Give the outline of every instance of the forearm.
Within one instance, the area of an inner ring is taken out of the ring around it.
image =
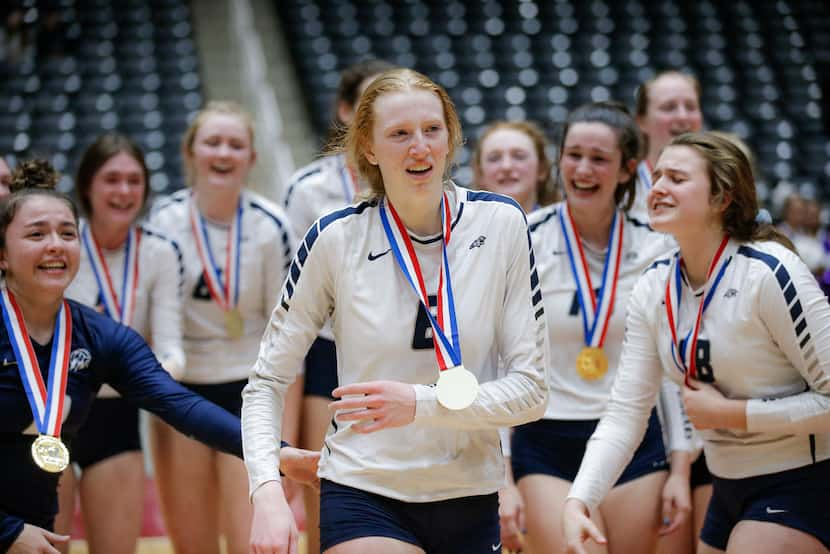
[[[812,391],[807,391],[796,395],[775,399],[754,399],[743,402],[745,406],[745,429],[751,432],[780,432],[805,434],[830,432],[830,398],[823,394]]]
[[[265,378],[255,369],[247,385],[243,391],[242,426],[244,457],[249,479],[249,489],[252,494],[267,481],[280,481],[278,441],[281,437],[285,387],[277,384],[271,379]]]

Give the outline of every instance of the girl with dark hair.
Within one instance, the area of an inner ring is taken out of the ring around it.
[[[529,551],[559,553],[566,549],[557,525],[587,442],[605,408],[616,376],[624,329],[624,307],[640,273],[671,246],[663,237],[626,214],[634,199],[634,182],[641,144],[637,124],[622,105],[604,102],[585,105],[573,111],[565,122],[559,156],[559,178],[566,200],[532,213],[529,222],[538,265],[552,357],[550,396],[544,419],[514,428],[512,447],[513,473],[526,504],[527,538]],[[666,484],[667,466],[661,428],[655,413],[650,416],[646,436],[611,492],[593,516],[596,523],[608,532],[611,552],[653,552],[661,522],[661,492]],[[682,421],[679,399],[667,396],[672,422]],[[672,521],[662,531],[673,531],[678,519],[667,513]],[[686,438],[677,427],[670,436]]]
[[[178,384],[166,372],[138,333],[82,304],[63,297],[78,270],[80,251],[77,210],[71,200],[53,189],[58,177],[47,161],[35,161],[20,163],[13,176],[10,196],[0,206],[0,267],[5,281],[0,291],[0,355],[4,359],[0,371],[0,496],[0,552],[57,552],[56,547],[69,539],[51,532],[57,508],[58,478],[72,460],[73,441],[84,421],[102,384],[109,384],[127,399],[165,419],[180,430],[238,457],[242,453],[239,419]],[[281,469],[290,476],[308,480],[309,469],[315,466],[315,456],[285,447],[281,449]]]
[[[149,177],[142,151],[126,136],[113,133],[100,136],[82,155],[76,179],[79,201],[86,219],[80,226],[81,258],[78,273],[65,295],[84,304],[139,332],[153,347],[154,353],[175,380],[180,378],[185,366],[181,326],[182,300],[182,276],[181,253],[176,243],[144,224],[137,224],[149,192]],[[144,486],[144,464],[141,448],[138,408],[120,397],[112,388],[104,385],[74,443],[73,458],[80,470],[79,491],[87,541],[91,553],[134,553],[142,525]],[[69,468],[61,482],[62,511],[59,520],[70,522],[74,507],[75,473]],[[116,488],[120,494],[111,495]]]
[[[563,521],[569,552],[585,553],[584,539],[604,542],[603,532],[587,517],[601,501],[635,449],[664,376],[683,386],[682,394],[687,415],[703,436],[707,462],[713,476],[713,491],[697,552],[826,552],[830,544],[830,513],[826,509],[830,479],[830,309],[807,267],[791,249],[792,244],[769,224],[757,222],[758,203],[750,163],[734,142],[710,133],[684,134],[672,140],[659,157],[648,202],[650,223],[656,230],[673,235],[680,249],[655,263],[639,278],[628,304],[625,340],[618,374],[606,412],[593,435],[566,504]]]

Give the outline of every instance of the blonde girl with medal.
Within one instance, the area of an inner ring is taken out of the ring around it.
[[[264,338],[243,397],[246,457],[254,512],[250,546],[255,553],[294,552],[297,533],[273,467],[278,451],[269,443],[280,435],[283,394],[320,327],[330,315],[338,358],[338,387],[321,459],[321,547],[328,553],[442,553],[491,552],[500,549],[497,490],[502,486],[505,473],[497,429],[539,418],[547,398],[543,309],[524,215],[519,205],[506,197],[459,188],[447,178],[452,157],[461,142],[460,123],[451,100],[442,88],[415,71],[400,69],[381,74],[364,92],[346,140],[347,155],[372,190],[368,200],[320,218],[304,236]]]
[[[73,459],[74,439],[84,422],[99,390],[106,383],[140,407],[155,413],[183,432],[224,451],[239,456],[242,449],[238,419],[174,382],[138,333],[87,306],[63,296],[78,271],[80,252],[77,211],[71,200],[53,189],[59,178],[47,162],[37,160],[20,163],[11,182],[12,193],[0,207],[0,264],[5,282],[0,293],[0,487],[0,552],[57,552],[70,537],[52,532],[58,505],[57,490],[61,473]],[[290,448],[282,448],[281,468],[290,476],[308,479],[309,468],[316,466],[315,456]]]
[[[336,151],[337,145],[354,116],[361,94],[378,74],[396,67],[388,62],[376,59],[367,59],[343,69],[336,92],[334,118],[324,153],[329,152],[296,171],[289,182],[284,200],[285,211],[291,220],[296,238],[301,239],[316,219],[331,211],[353,204],[366,186],[359,180],[355,169],[348,165],[345,154]],[[331,418],[328,405],[332,399],[331,393],[337,386],[337,360],[331,329],[326,325],[312,345],[304,361],[304,372],[297,380],[302,382],[302,403],[299,444],[308,449],[320,450]],[[304,491],[306,531],[306,550],[308,554],[319,554],[319,492],[308,487]]]
[[[658,159],[648,203],[650,220],[655,229],[674,235],[680,250],[659,261],[638,280],[628,307],[626,339],[620,369],[606,414],[593,436],[564,510],[563,527],[571,552],[586,552],[583,540],[604,541],[603,533],[586,517],[601,499],[633,450],[664,375],[681,386],[686,413],[703,436],[707,462],[713,476],[713,490],[697,550],[701,554],[720,552],[828,552],[830,521],[825,503],[830,489],[830,359],[826,346],[830,340],[830,307],[806,266],[791,249],[791,243],[771,226],[757,221],[758,205],[750,162],[733,142],[711,133],[695,133],[674,138]]]
[[[586,443],[604,410],[615,377],[623,333],[625,304],[638,275],[671,245],[643,223],[628,217],[641,143],[636,123],[621,104],[596,102],[574,110],[565,122],[559,154],[559,178],[566,200],[530,214],[530,225],[547,319],[552,362],[550,398],[544,418],[515,428],[512,440],[512,471],[526,504],[527,548],[532,552],[564,552],[565,546],[557,527],[571,482],[574,478]],[[630,464],[602,506],[594,513],[595,521],[610,534],[608,552],[654,552],[661,520],[661,496],[668,472],[659,422],[655,414],[650,418],[648,432]],[[674,401],[674,412],[682,412],[678,401]]]
[[[241,393],[269,314],[277,302],[295,244],[289,222],[281,209],[246,187],[248,174],[256,159],[251,117],[235,103],[212,102],[199,112],[183,138],[182,152],[190,186],[159,202],[150,219],[153,225],[177,242],[181,250],[184,269],[183,345],[188,360],[180,382],[237,415],[241,408]],[[155,474],[167,530],[177,553],[218,554],[221,534],[225,536],[228,553],[246,553],[251,509],[245,490],[245,466],[238,460],[198,443],[159,422],[152,423]]]
[[[87,218],[80,226],[81,262],[78,274],[67,291],[68,297],[97,309],[114,320],[137,330],[153,344],[154,352],[174,378],[179,378],[184,368],[181,327],[181,253],[174,242],[145,225],[137,223],[149,193],[148,176],[142,151],[127,137],[117,134],[107,134],[100,137],[86,149],[79,164],[76,181],[81,207]],[[81,471],[78,486],[88,545],[91,552],[134,552],[141,528],[145,477],[139,430],[138,408],[120,397],[111,387],[104,386],[74,444],[73,459]],[[68,531],[74,510],[75,474],[70,468],[61,482],[61,510],[55,528]],[[116,487],[120,495],[111,496]]]

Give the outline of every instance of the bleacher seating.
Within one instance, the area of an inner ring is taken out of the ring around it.
[[[132,137],[145,151],[151,175],[150,184],[154,192],[168,192],[183,186],[180,150],[180,140],[190,117],[203,104],[198,58],[193,38],[190,9],[186,0],[56,0],[49,2],[25,1],[21,3],[32,28],[38,33],[33,55],[16,63],[0,62],[4,78],[0,80],[0,152],[13,160],[45,155],[66,175],[60,186],[69,192],[73,187],[72,177],[80,154],[101,132],[118,130]]]
[[[769,187],[782,180],[830,193],[830,115],[827,106],[830,60],[830,6],[821,0],[780,0],[767,2],[698,0],[693,1],[653,0],[608,1],[430,0],[360,2],[356,0],[280,0],[274,3],[285,28],[317,132],[323,137],[330,122],[334,91],[341,69],[367,56],[379,57],[420,70],[446,86],[457,105],[468,142],[458,161],[462,166],[468,162],[471,147],[484,125],[495,119],[535,119],[554,138],[567,111],[587,101],[614,98],[632,105],[636,85],[662,69],[677,68],[697,74],[703,85],[703,109],[708,128],[731,131],[746,139],[757,155],[762,179]],[[469,183],[470,171],[462,167],[457,178]],[[762,195],[768,194],[768,186],[761,186]]]

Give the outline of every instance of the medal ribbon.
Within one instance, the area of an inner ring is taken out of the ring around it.
[[[646,160],[642,160],[637,167],[637,173],[640,180],[643,184],[646,191],[650,190],[653,184],[652,179],[653,169],[650,163]]]
[[[707,273],[707,282],[712,275],[716,273],[716,277],[699,305],[696,321],[687,335],[683,348],[679,347],[678,338],[679,311],[682,295],[682,288],[683,284],[682,273],[683,260],[679,255],[673,260],[666,286],[665,299],[666,312],[672,341],[672,356],[676,364],[684,370],[684,383],[689,386],[689,379],[697,378],[696,358],[695,353],[703,315],[709,304],[732,258],[731,256],[723,258],[723,254],[730,238],[725,235],[713,258]],[[679,362],[676,354],[679,353]]]
[[[595,294],[587,262],[579,236],[567,203],[566,202],[558,213],[572,272],[577,288],[577,297],[581,308],[585,346],[601,348],[604,343],[616,298],[616,292],[622,255],[624,219],[617,210],[614,214],[604,266],[601,287],[598,294]]]
[[[15,355],[23,386],[33,413],[34,422],[40,434],[60,437],[61,431],[71,345],[71,334],[72,330],[70,309],[66,301],[62,302],[56,318],[48,376],[45,383],[27,331],[22,313],[11,292],[3,288],[1,305],[3,317]]]
[[[139,275],[139,267],[138,260],[141,232],[139,228],[131,227],[128,234],[124,252],[124,270],[122,280],[120,297],[116,293],[106,261],[98,244],[95,240],[89,225],[83,225],[81,232],[81,240],[88,255],[104,306],[107,315],[116,321],[129,326],[135,310],[136,296],[136,291]]]
[[[199,256],[202,262],[205,280],[211,296],[218,305],[225,311],[230,311],[238,305],[239,287],[240,245],[243,208],[240,199],[234,219],[230,226],[226,250],[225,269],[221,274],[213,256],[208,235],[206,222],[199,212],[191,196],[190,209],[191,227],[195,240]]]
[[[432,315],[421,269],[412,242],[406,229],[392,204],[386,198],[380,202],[380,214],[382,223],[392,251],[401,270],[415,292],[424,308],[433,329],[433,342],[440,371],[461,365],[462,356],[458,331],[450,271],[447,254],[447,248],[451,235],[451,222],[449,201],[445,192],[441,201],[442,231],[442,263],[439,275],[437,302],[437,319]],[[393,225],[387,213],[387,207],[392,216]]]

